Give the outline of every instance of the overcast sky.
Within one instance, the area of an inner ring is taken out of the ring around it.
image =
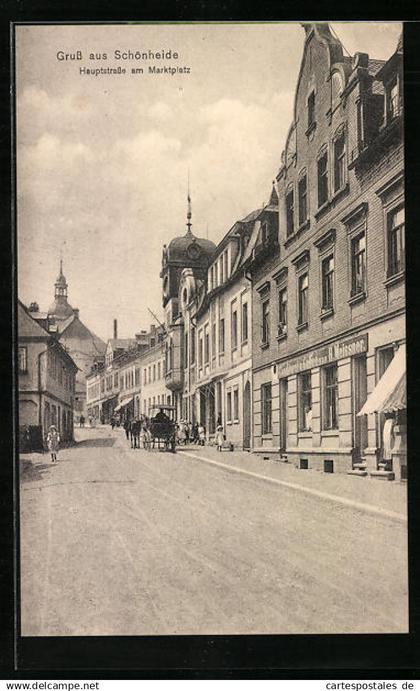
[[[111,338],[113,317],[118,318],[120,337],[129,337],[152,322],[148,306],[161,317],[161,283],[159,278],[162,245],[185,233],[187,175],[190,170],[194,233],[218,242],[235,222],[268,199],[292,116],[294,92],[303,50],[304,32],[300,24],[199,25],[21,26],[16,28],[18,189],[18,239],[19,297],[27,304],[35,299],[45,311],[52,302],[61,251],[69,287],[69,303],[80,310],[82,320],[102,338]],[[386,59],[394,52],[402,25],[395,23],[332,23],[332,27],[348,52],[368,52],[371,58]],[[113,60],[114,50],[178,51],[179,60],[149,62]],[[79,67],[126,67],[126,75],[80,76]],[[190,74],[148,75],[148,64],[190,67]],[[56,55],[59,50],[70,53],[82,50],[83,61],[58,61]],[[109,60],[93,63],[87,55],[106,52]],[[144,75],[129,74],[132,66],[144,68]]]

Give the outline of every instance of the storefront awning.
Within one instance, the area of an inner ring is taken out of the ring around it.
[[[133,395],[130,396],[122,398],[119,403],[115,408],[114,411],[118,411],[122,408],[126,406],[131,403],[134,399]]]
[[[391,362],[358,414],[358,416],[375,412],[391,412],[406,408],[406,349],[404,344],[400,345]]]

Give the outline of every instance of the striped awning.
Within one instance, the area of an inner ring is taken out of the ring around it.
[[[358,415],[368,414],[375,412],[391,412],[406,408],[406,351],[405,344],[401,344],[394,357],[364,404]]]

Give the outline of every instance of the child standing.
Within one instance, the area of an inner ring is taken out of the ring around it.
[[[215,438],[217,449],[220,453],[222,450],[222,446],[224,441],[224,437],[223,428],[221,425],[218,425],[216,432],[216,438]]]
[[[51,424],[47,437],[47,445],[49,450],[51,454],[51,459],[52,463],[57,462],[57,454],[59,450],[60,437],[58,432],[55,426]]]

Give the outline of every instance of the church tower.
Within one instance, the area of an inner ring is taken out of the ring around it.
[[[65,277],[63,273],[63,261],[60,259],[60,271],[55,283],[55,288],[54,301],[48,310],[48,314],[58,320],[62,320],[66,319],[74,314],[74,310],[68,302],[68,285]]]

